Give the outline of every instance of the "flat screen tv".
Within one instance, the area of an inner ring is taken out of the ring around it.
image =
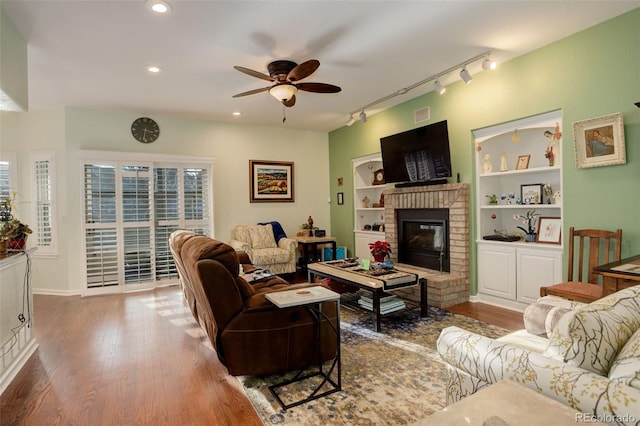
[[[440,183],[446,183],[447,178],[452,176],[447,120],[381,138],[380,141],[385,179],[385,183],[396,183],[396,186]]]

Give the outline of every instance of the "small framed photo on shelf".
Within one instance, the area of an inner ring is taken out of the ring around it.
[[[516,170],[521,170],[528,169],[530,159],[530,155],[519,155],[517,161],[516,166]]]
[[[522,204],[543,204],[542,196],[543,198],[543,184],[525,184],[521,186],[521,196]]]
[[[538,224],[538,231],[537,238],[536,242],[540,243],[561,244],[561,240],[562,222],[560,217],[540,217]]]
[[[574,144],[576,164],[577,168],[584,168],[622,164],[626,163],[624,130],[622,113],[616,113],[573,123]]]

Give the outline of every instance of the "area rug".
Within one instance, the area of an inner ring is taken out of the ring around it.
[[[308,403],[284,410],[280,406],[267,387],[280,382],[289,376],[239,377],[245,392],[262,421],[267,425],[397,425],[413,423],[444,407],[446,396],[446,368],[436,351],[436,341],[442,329],[454,325],[493,338],[508,334],[507,330],[430,306],[429,318],[420,318],[417,309],[384,317],[380,332],[374,332],[370,315],[358,310],[348,309],[343,306],[341,314],[342,390]],[[289,402],[309,393],[313,386],[307,381],[300,385],[292,385],[280,390],[279,395],[286,395]]]

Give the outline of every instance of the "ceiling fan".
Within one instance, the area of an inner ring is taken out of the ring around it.
[[[267,91],[275,98],[287,107],[292,107],[296,101],[296,94],[298,90],[319,93],[336,93],[341,91],[340,87],[334,85],[323,83],[296,83],[299,81],[311,75],[319,67],[320,61],[313,59],[300,64],[287,60],[277,60],[269,63],[267,67],[269,75],[240,66],[234,66],[235,69],[248,75],[276,83],[273,85],[240,93],[233,96],[235,98],[259,93]]]

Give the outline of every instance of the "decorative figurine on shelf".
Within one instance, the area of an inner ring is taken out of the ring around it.
[[[309,216],[307,222],[309,230],[309,236],[313,237],[313,226],[314,222],[311,216]]]
[[[554,200],[555,204],[561,204],[561,196],[560,191],[556,191],[554,194]]]
[[[493,166],[491,162],[491,159],[489,154],[485,154],[483,161],[483,173],[487,174],[492,172],[493,170]]]
[[[370,199],[366,196],[362,199],[363,207],[365,208],[369,208]]]
[[[562,135],[559,129],[559,125],[560,124],[556,123],[555,131],[553,132],[546,130],[543,135],[548,139],[547,146],[545,150],[545,156],[548,160],[548,166],[554,166],[554,164],[559,164],[561,152],[560,147],[560,143]]]
[[[498,204],[498,199],[496,194],[492,194],[490,195],[486,195],[486,196],[489,200],[489,204],[493,205]]]
[[[549,183],[545,183],[543,187],[544,193],[545,193],[545,197],[547,201],[547,204],[551,204],[551,198],[553,194],[553,191],[551,186]]]
[[[505,153],[502,153],[501,158],[500,156],[501,162],[500,172],[501,171],[506,171],[508,170],[507,161],[507,157]]]

